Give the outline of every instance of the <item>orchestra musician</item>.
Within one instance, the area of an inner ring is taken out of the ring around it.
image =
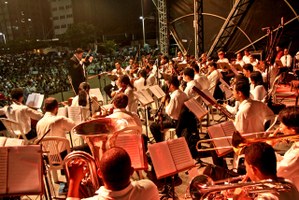
[[[250,97],[250,87],[249,80],[245,77],[240,77],[236,82],[233,88],[233,95],[236,100],[240,102],[240,104],[237,111],[234,123],[236,127],[237,131],[239,131],[242,135],[242,133],[246,133],[259,132],[264,131],[264,125],[265,119],[269,119],[269,118],[274,116],[274,114],[272,110],[265,104],[259,101],[252,100]]]
[[[192,62],[190,65],[194,70],[194,80],[198,82],[201,86],[202,90],[205,90],[209,88],[210,86],[209,80],[208,80],[206,76],[200,73],[200,70],[198,64],[196,62]]]
[[[168,82],[168,86],[170,94],[170,99],[168,105],[165,106],[165,114],[163,114],[163,119],[160,123],[156,122],[154,122],[150,125],[150,129],[153,136],[156,142],[160,142],[163,141],[163,136],[161,130],[163,128],[176,128],[176,126],[178,122],[180,113],[185,101],[189,100],[188,99],[187,95],[182,91],[179,88],[180,83],[177,77],[176,76],[172,76]],[[166,102],[161,102],[164,103]]]
[[[72,87],[76,94],[78,94],[78,90],[80,83],[86,81],[87,76],[86,71],[86,67],[91,63],[93,58],[92,56],[88,56],[85,58],[83,58],[83,55],[84,51],[80,48],[79,48],[75,50],[74,55],[70,58],[69,63],[69,77]]]
[[[282,177],[286,178],[290,180],[296,185],[297,189],[299,189],[299,142],[295,141],[292,145],[290,149],[282,156],[281,156],[277,154],[277,174]],[[274,132],[274,134],[270,135],[270,137],[275,136],[278,132],[282,132],[285,135],[290,135],[299,134],[299,107],[297,106],[291,106],[282,110],[279,114],[280,126],[279,131]],[[276,148],[277,142],[272,141],[274,142],[270,142],[271,145],[275,145]]]
[[[12,102],[11,105],[7,105],[0,109],[0,115],[4,115],[9,119],[13,120],[19,123],[19,128],[15,131],[22,131],[25,135],[28,140],[32,139],[37,137],[37,135],[35,127],[32,127],[31,120],[36,120],[37,121],[41,119],[43,115],[42,113],[27,106],[23,104],[23,89],[21,88],[13,88],[10,94]]]
[[[194,70],[192,68],[188,67],[186,67],[183,71],[183,79],[187,84],[187,85],[184,91],[187,95],[189,99],[193,97],[195,97],[199,95],[192,89],[193,87],[194,86],[198,88],[198,89],[202,89],[202,88],[199,82],[195,81],[194,78]]]
[[[100,107],[96,96],[92,96],[89,94],[90,88],[90,86],[88,82],[83,82],[79,84],[78,95],[73,98],[71,106],[81,106],[87,109],[84,116],[83,117],[85,120],[90,117],[96,112],[100,109]]]
[[[119,77],[120,76],[125,74],[125,70],[121,67],[121,65],[119,61],[115,61],[115,69],[112,70],[111,73],[113,79],[112,79],[110,84],[106,85],[104,88],[105,93],[111,98],[112,98],[111,93],[114,91],[118,90],[117,82],[116,81]]]
[[[245,148],[245,158],[246,176],[252,181],[261,182],[266,181],[270,179],[274,181],[282,184],[286,183],[291,187],[284,191],[274,191],[276,192],[271,191],[259,192],[255,198],[249,197],[247,192],[243,190],[235,191],[234,199],[238,200],[255,199],[261,200],[272,199],[286,200],[293,199],[299,199],[299,193],[297,189],[290,181],[283,178],[287,178],[288,177],[282,176],[277,172],[276,159],[275,152],[272,146],[266,143],[262,142],[256,142]]]
[[[131,82],[130,78],[126,75],[121,75],[118,80],[119,86],[119,90],[112,93],[111,96],[114,98],[115,95],[121,93],[123,93],[127,95],[128,97],[128,104],[126,108],[127,111],[137,113],[137,109],[138,105],[137,100],[135,97],[134,93],[134,89],[135,89]]]
[[[138,73],[138,79],[134,81],[134,89],[135,87],[137,91],[146,88],[147,84],[147,73],[145,69],[141,69]]]

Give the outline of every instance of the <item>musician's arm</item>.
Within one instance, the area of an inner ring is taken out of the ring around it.
[[[43,117],[43,113],[42,113],[31,108],[27,107],[26,109],[27,111],[25,112],[29,114],[27,115],[29,115],[31,119],[38,120],[39,120]]]
[[[72,164],[73,165],[69,167],[69,185],[67,197],[68,200],[79,200],[80,198],[79,191],[80,183],[84,176],[85,175],[83,169],[82,163],[76,163],[76,162]]]

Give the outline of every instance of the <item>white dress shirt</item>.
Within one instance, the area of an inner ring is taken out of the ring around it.
[[[128,97],[128,104],[126,109],[127,111],[137,113],[137,109],[138,105],[137,99],[135,98],[134,91],[131,87],[128,86],[124,92],[124,95],[125,93]]]
[[[280,59],[281,62],[283,67],[291,67],[292,65],[292,58],[289,54],[287,55],[283,55]]]
[[[194,79],[196,81],[201,85],[202,90],[204,90],[209,89],[210,85],[210,83],[208,79],[205,75],[195,74]]]
[[[299,142],[295,142],[291,147],[284,155],[281,160],[277,163],[277,175],[281,177],[283,177],[292,181],[297,188],[298,190],[299,188]]]
[[[171,117],[172,119],[177,120],[178,120],[180,113],[181,109],[183,106],[185,101],[189,100],[188,99],[187,95],[182,91],[178,89],[177,88],[170,96],[170,100],[169,104],[165,107],[165,111],[167,115]]]
[[[248,133],[259,132],[264,131],[264,126],[265,120],[271,118],[269,117],[274,116],[274,115],[273,111],[263,103],[262,102],[253,100],[249,98],[241,102],[239,106],[239,109],[236,115],[234,124],[235,124],[236,129],[241,133]]]
[[[252,99],[255,100],[259,101],[263,101],[267,93],[263,85],[258,85],[254,87],[250,92],[252,96]]]
[[[119,109],[115,108],[114,110],[113,108],[113,112],[112,114],[107,116],[107,118],[124,119],[128,121],[129,125],[136,126],[140,127],[140,134],[142,131],[142,123],[139,117],[136,113],[132,113],[125,110],[127,109]]]
[[[201,90],[202,90],[202,88],[200,84],[196,81],[194,80],[190,80],[192,81],[187,82],[187,85],[184,91],[187,95],[189,99],[193,97],[197,97],[199,95],[192,89],[194,85],[196,87]]]
[[[44,116],[41,120],[39,120],[36,127],[38,138],[40,138],[49,130],[51,131],[47,133],[46,136],[57,136],[61,137],[66,138],[66,133],[69,131],[76,125],[74,121],[69,118],[67,118],[63,116],[57,116],[50,112],[46,112]],[[61,152],[66,149],[64,146],[60,146],[59,148],[60,152]]]
[[[20,104],[13,102],[10,106],[6,106],[0,110],[0,115],[1,115],[5,114],[8,119],[18,122],[18,126],[14,127],[13,125],[13,129],[17,131],[22,131],[22,133],[27,134],[31,129],[31,119],[35,120],[39,120],[41,119],[43,115],[42,113],[28,107],[28,106]]]
[[[139,79],[135,80],[134,83],[134,89],[135,87],[137,91],[140,90],[144,89],[148,86],[143,84],[146,83],[145,78],[143,77],[139,77]]]
[[[119,191],[114,191],[106,189],[105,186],[101,186],[96,192],[97,195],[92,197],[86,198],[84,199],[89,200],[111,200],[115,199],[120,200],[158,200],[160,199],[158,190],[156,185],[151,181],[147,179],[142,179],[144,180],[135,181],[131,181],[131,184],[130,184],[125,188]],[[67,200],[79,200],[79,198],[68,197]]]
[[[208,89],[211,94],[213,95],[215,90],[216,85],[221,76],[220,75],[220,71],[219,73],[217,69],[215,70],[213,70],[207,77],[209,81],[210,85],[209,89]]]

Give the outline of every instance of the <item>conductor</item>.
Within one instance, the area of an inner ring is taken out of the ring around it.
[[[79,48],[75,50],[74,55],[70,58],[69,63],[69,80],[75,93],[78,94],[78,89],[81,82],[85,82],[87,77],[86,74],[86,68],[92,61],[93,57],[91,56],[86,56],[84,59],[83,56],[84,51],[80,48]]]

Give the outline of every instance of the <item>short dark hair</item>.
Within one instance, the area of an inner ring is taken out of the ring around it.
[[[169,80],[169,85],[173,85],[175,88],[179,88],[180,83],[177,76],[171,76],[171,78]]]
[[[192,68],[193,68],[196,73],[199,73],[200,69],[198,65],[194,62],[192,62],[196,64],[193,64],[191,63]]]
[[[295,130],[296,134],[299,134],[299,107],[297,106],[291,106],[282,110],[279,114],[279,119],[283,124],[289,128],[293,128]]]
[[[130,76],[125,75],[121,75],[119,78],[119,83],[122,83],[129,86],[133,89],[134,89],[134,86],[133,86],[129,77]]]
[[[250,94],[250,86],[249,81],[246,81],[242,79],[242,80],[237,81],[235,85],[235,90],[238,91],[242,92],[243,95],[247,98],[249,98]]]
[[[54,110],[54,109],[58,107],[58,102],[54,97],[50,97],[46,99],[45,98],[44,105],[44,109],[46,112],[50,112]]]
[[[259,169],[262,174],[268,176],[276,176],[277,170],[277,163],[275,152],[272,146],[264,142],[256,142],[254,143],[253,143],[249,146],[245,148],[245,158],[246,162],[250,165],[252,165]]]
[[[188,76],[192,79],[194,79],[194,70],[192,68],[188,67],[186,67],[183,72],[184,75]]]
[[[15,88],[13,89],[12,89],[10,94],[12,99],[14,100],[18,100],[22,97],[24,96],[23,91],[23,89],[21,88]]]
[[[83,49],[79,48],[78,47],[75,51],[75,54],[79,54],[84,52]]]
[[[119,190],[123,189],[122,187],[128,182],[129,182],[131,174],[131,162],[130,157],[127,152],[123,149],[119,147],[113,147],[105,152],[101,158],[99,166],[104,182],[110,186],[112,186],[114,190]]]
[[[254,83],[255,86],[259,85],[263,85],[263,78],[261,72],[258,71],[254,71],[250,73],[250,79],[255,82]]]
[[[113,99],[113,103],[115,107],[120,109],[121,108],[126,108],[128,104],[128,97],[127,95],[123,93],[119,93],[118,95],[117,93]]]
[[[246,64],[243,66],[243,70],[244,69],[248,71],[253,72],[253,66],[250,64]]]
[[[214,62],[210,62],[209,61],[208,66],[211,66],[215,68],[216,70],[217,68],[217,64]]]
[[[79,86],[79,90],[89,91],[90,89],[90,84],[87,82],[81,82]]]

